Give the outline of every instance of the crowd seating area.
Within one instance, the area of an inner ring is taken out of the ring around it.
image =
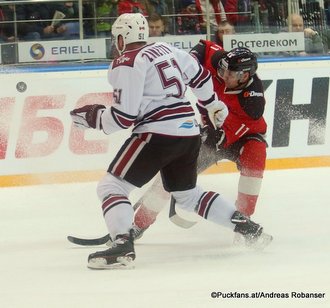
[[[25,0],[21,1],[0,1],[0,46],[11,45],[20,42],[101,38],[109,38],[111,34],[111,25],[119,14],[131,12],[140,12],[153,21],[157,21],[157,16],[161,17],[162,29],[158,36],[174,35],[178,36],[182,35],[205,34],[207,39],[219,41],[219,37],[226,33],[222,26],[228,24],[235,30],[231,33],[260,33],[264,34],[294,31],[305,31],[305,36],[314,44],[314,40],[318,39],[317,45],[321,42],[322,46],[312,49],[313,53],[320,54],[328,54],[330,46],[330,1],[322,0],[317,1],[301,0],[216,0],[197,1],[183,0],[78,0],[73,1],[53,0]],[[294,21],[287,18],[293,14],[300,15],[304,27],[299,30],[293,30]]]

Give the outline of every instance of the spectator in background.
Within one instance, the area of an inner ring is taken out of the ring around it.
[[[52,3],[46,3],[36,2],[38,3],[33,3],[18,5],[16,5],[16,14],[18,23],[17,26],[17,30],[19,39],[24,41],[37,41],[43,38],[48,38],[53,37],[53,30],[49,26],[50,23],[49,20],[52,20],[55,10],[55,5]]]
[[[217,32],[216,30],[215,41],[216,43],[223,48],[223,39],[224,35],[236,34],[235,33],[235,27],[228,21],[223,21],[219,24]]]
[[[305,28],[302,16],[298,14],[291,14],[288,18],[288,28],[289,32],[304,32],[305,42],[305,51],[298,54],[302,55],[311,54],[323,54],[325,51],[322,40],[321,36],[319,35],[317,31],[315,31],[311,28]]]
[[[78,22],[79,13],[78,4],[73,2],[55,3],[44,3],[38,2],[40,3],[17,5],[17,20],[22,22],[18,23],[18,29],[19,37],[23,40],[39,40],[44,39],[48,40],[57,39],[79,38],[79,20]],[[56,12],[61,12],[62,16],[55,21],[54,18]]]
[[[219,25],[221,21],[225,21],[227,19],[226,16],[224,7],[221,1],[220,0],[196,0],[196,8],[199,15],[200,22],[205,29],[206,27],[206,19],[207,1],[209,2],[209,13],[211,29],[211,34],[213,34],[217,31],[218,25]]]
[[[49,26],[53,28],[52,30],[55,34],[55,35],[59,37],[63,37],[65,39],[75,38],[79,38],[79,11],[78,2],[74,2],[68,1],[70,2],[59,3],[55,6],[55,10],[61,12],[65,15],[63,20],[61,20],[59,24],[55,26]]]
[[[165,34],[165,24],[164,20],[161,16],[156,13],[152,13],[148,18],[149,33],[149,37],[157,37],[164,36]]]
[[[117,5],[118,1],[116,0],[97,0],[96,5],[96,28],[97,36],[100,37],[106,37],[110,36],[111,32],[111,27],[113,22],[112,19],[114,20],[118,13],[117,12]]]
[[[150,16],[155,13],[161,16],[165,16],[169,14],[168,5],[166,1],[164,0],[145,0],[144,3],[146,9],[148,14],[148,16]]]
[[[258,0],[259,4],[260,12],[260,20],[263,26],[263,31],[269,31],[274,33],[280,31],[286,25],[287,7],[287,0]]]
[[[165,28],[164,32],[169,33],[173,33],[173,21],[172,17],[169,17],[169,13],[170,15],[168,4],[169,0],[145,0],[144,3],[149,17],[155,13],[162,17],[165,27]]]
[[[239,32],[247,32],[251,31],[251,1],[249,0],[226,0],[224,6],[224,7],[226,14],[227,20],[231,22]]]
[[[118,16],[125,13],[140,13],[147,17],[148,14],[145,5],[143,1],[133,0],[119,0],[118,5]]]
[[[4,6],[0,6],[0,44],[2,43],[11,42],[15,41],[15,33],[13,19],[13,5],[2,5]]]
[[[199,19],[195,1],[185,0],[187,1],[181,1],[182,8],[178,13],[177,19],[176,22],[176,29],[177,33],[175,34],[183,35],[196,34],[200,34],[205,33],[205,28],[203,29]]]

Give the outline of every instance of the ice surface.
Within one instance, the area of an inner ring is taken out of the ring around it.
[[[66,236],[98,237],[107,233],[95,191],[96,183],[82,183],[11,188],[2,188],[0,194],[0,308],[43,307],[50,308],[67,307],[92,308],[161,307],[179,308],[228,307],[243,308],[256,307],[330,307],[330,168],[266,171],[261,194],[254,220],[261,223],[274,237],[273,243],[261,253],[232,246],[233,233],[216,225],[201,221],[188,231],[175,226],[167,219],[167,210],[161,213],[157,222],[136,245],[137,260],[135,270],[95,271],[86,268],[88,254],[106,247],[80,247],[67,242]],[[322,299],[211,298],[211,292],[282,292],[291,295],[291,291],[326,293]],[[236,174],[228,174],[201,176],[199,182],[204,188],[220,192],[229,199],[235,199],[238,178]],[[136,192],[131,198],[136,200],[142,192]]]

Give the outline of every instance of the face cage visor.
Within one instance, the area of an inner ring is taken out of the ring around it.
[[[217,72],[218,76],[222,78],[223,80],[226,71],[228,71],[228,72],[227,76],[230,78],[236,79],[239,81],[240,81],[242,77],[244,72],[242,71],[233,71],[228,69],[228,63],[223,59],[222,59],[218,69],[217,68]]]

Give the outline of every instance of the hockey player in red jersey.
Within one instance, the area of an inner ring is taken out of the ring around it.
[[[211,72],[215,91],[220,99],[225,102],[229,110],[229,114],[221,128],[216,130],[211,129],[207,119],[203,119],[202,136],[203,140],[198,161],[198,173],[200,173],[218,161],[225,159],[235,162],[240,173],[236,203],[237,209],[249,217],[254,213],[261,186],[266,158],[266,142],[264,138],[267,126],[263,117],[265,102],[262,83],[256,74],[257,68],[257,61],[255,55],[249,50],[245,48],[236,48],[229,52],[225,52],[221,47],[212,42],[201,40],[191,51],[203,66]],[[156,216],[168,200],[168,196],[160,191],[159,180],[156,180],[154,185],[139,201],[140,206],[135,213],[135,223],[140,233],[156,220]],[[151,201],[157,197],[155,204]]]
[[[254,213],[261,186],[262,179],[265,167],[266,155],[266,148],[267,144],[264,138],[267,130],[267,125],[263,116],[265,105],[264,93],[262,83],[256,73],[257,69],[257,61],[256,57],[249,49],[243,48],[236,48],[227,53],[217,48],[213,42],[202,41],[192,49],[191,53],[195,55],[201,64],[211,72],[215,90],[221,100],[225,102],[229,110],[229,114],[223,126],[216,131],[209,129],[209,125],[203,128],[205,141],[205,151],[212,150],[216,145],[216,151],[214,152],[213,163],[225,158],[235,162],[240,172],[240,177],[238,187],[238,193],[236,203],[237,209],[249,217]],[[207,155],[200,154],[200,164],[205,166],[200,169],[204,169],[210,166],[210,158],[206,159]]]
[[[98,196],[101,201],[104,219],[110,235],[114,242],[109,249],[89,254],[87,267],[95,269],[112,269],[132,266],[135,258],[134,240],[132,227],[134,212],[129,197],[132,190],[147,183],[160,171],[162,178],[162,184],[176,201],[178,206],[184,210],[196,212],[205,219],[226,227],[244,236],[248,245],[253,245],[264,239],[265,234],[262,227],[235,209],[235,205],[227,201],[216,192],[206,191],[196,185],[197,177],[197,160],[200,148],[200,132],[192,106],[185,96],[186,87],[189,86],[198,99],[199,110],[213,130],[221,128],[228,113],[226,105],[218,99],[214,90],[210,74],[193,56],[166,43],[147,44],[148,34],[148,22],[142,14],[124,14],[118,17],[112,27],[112,33],[120,56],[111,63],[108,72],[108,79],[113,88],[114,104],[107,108],[101,104],[89,105],[70,111],[74,125],[83,128],[94,128],[110,134],[121,129],[133,128],[131,136],[126,140],[109,166],[106,174],[97,187]],[[268,236],[268,244],[272,238]]]

